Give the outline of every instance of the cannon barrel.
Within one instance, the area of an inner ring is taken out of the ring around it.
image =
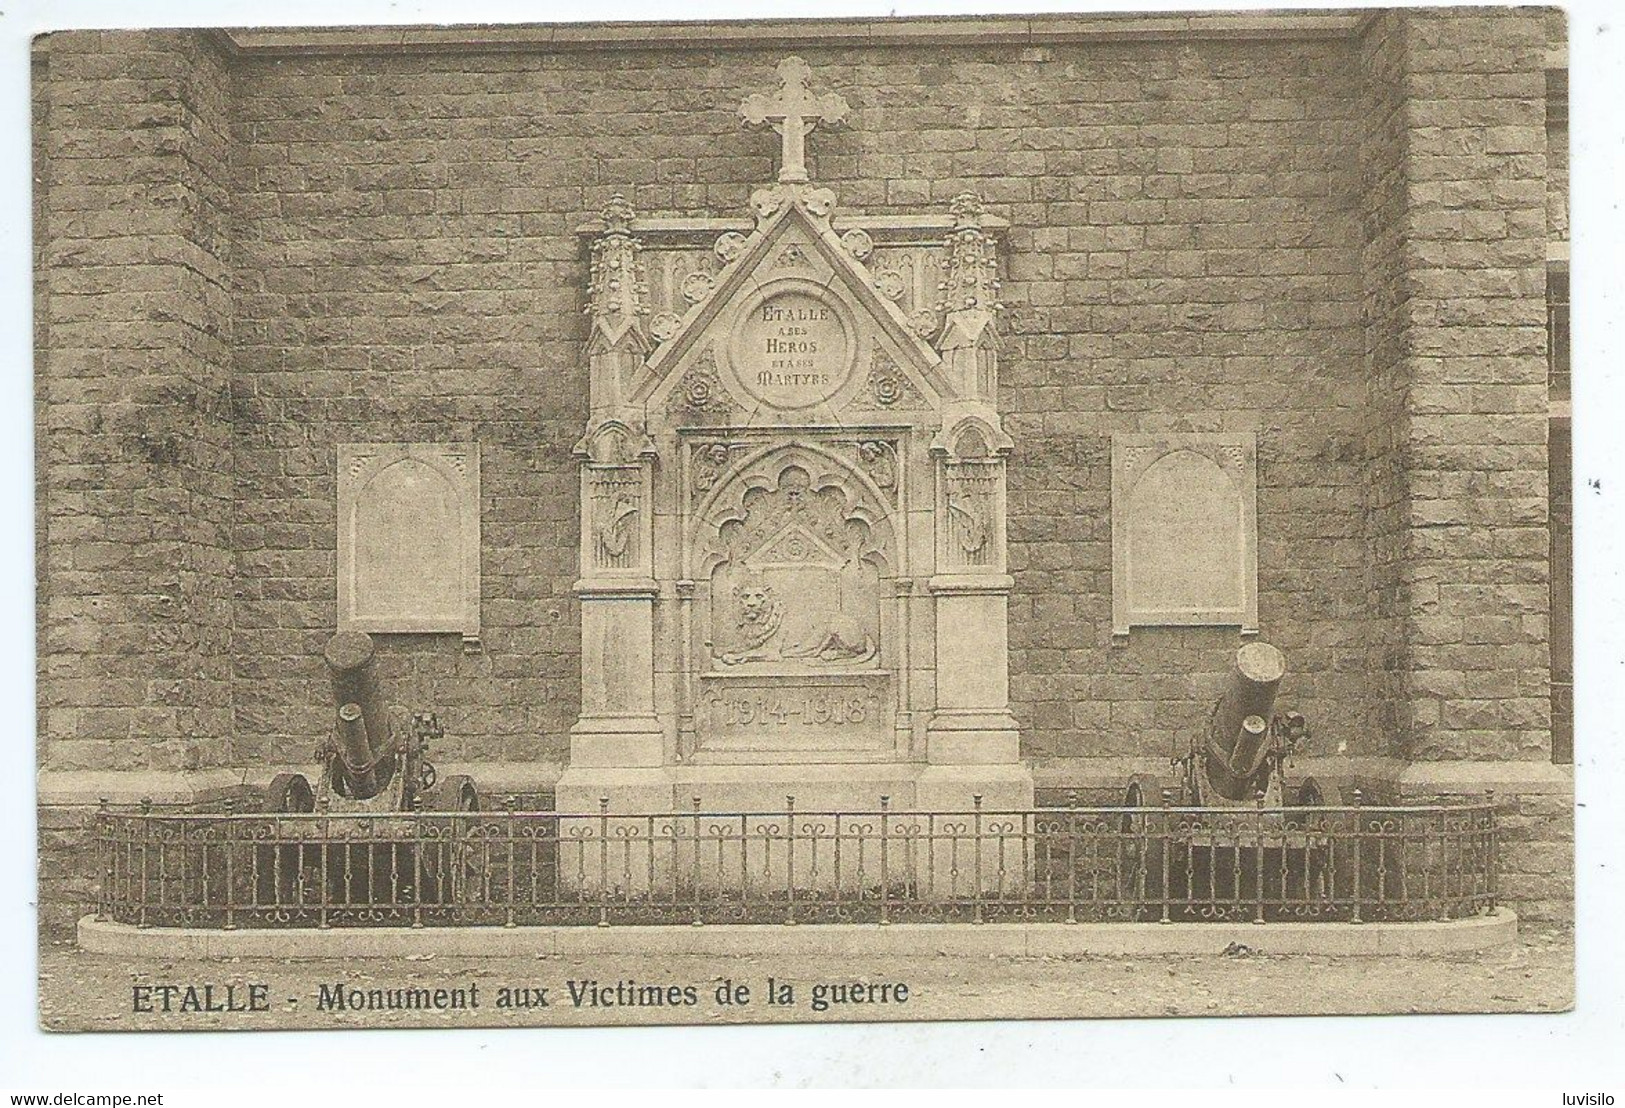
[[[395,758],[391,749],[387,707],[376,676],[374,644],[368,634],[353,631],[334,634],[323,651],[333,684],[334,699],[338,709],[337,725],[339,748],[336,770],[343,775],[347,793],[355,799],[366,800],[375,796],[386,786],[393,775]]]
[[[361,799],[368,799],[379,792],[376,756],[367,735],[362,710],[359,704],[352,702],[341,706],[338,711],[339,756],[351,795]]]
[[[1207,779],[1217,793],[1233,801],[1249,800],[1254,780],[1265,758],[1269,721],[1285,667],[1284,655],[1271,644],[1256,642],[1242,646],[1236,653],[1235,663],[1222,694],[1215,707],[1207,742]]]

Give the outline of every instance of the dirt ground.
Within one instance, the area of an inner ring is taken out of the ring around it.
[[[1574,1004],[1574,949],[1571,929],[1525,925],[1517,943],[1483,952],[1455,955],[1332,957],[1259,955],[1245,949],[1209,956],[1019,958],[1006,956],[930,956],[863,959],[816,957],[434,957],[366,961],[330,959],[299,960],[152,961],[83,953],[69,941],[47,943],[40,952],[41,1027],[52,1031],[276,1029],[359,1027],[555,1026],[859,1020],[1563,1011]],[[344,984],[344,991],[409,988],[461,990],[479,1006],[439,1011],[352,1011],[321,1008],[321,987]],[[658,986],[670,1004],[615,1003],[615,985],[631,980],[622,997],[638,986]],[[250,985],[264,985],[264,1011],[195,1011],[182,1008],[254,1006]],[[503,988],[534,1003],[545,989],[546,1007],[498,1007]],[[846,994],[849,1000],[814,1010],[815,989],[822,984],[825,1001]],[[790,1003],[768,1003],[768,978],[782,1001],[785,982],[791,986]],[[179,986],[164,1013],[162,984]],[[589,981],[597,985],[606,1004],[591,1004]],[[717,992],[728,983],[735,1003],[720,1003]],[[738,1003],[741,984],[751,989],[748,1003]],[[583,1000],[572,1004],[571,981]]]

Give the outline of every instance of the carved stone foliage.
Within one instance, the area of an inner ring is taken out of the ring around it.
[[[1113,435],[1113,634],[1126,635],[1133,626],[1201,625],[1238,626],[1245,634],[1257,631],[1256,442],[1252,433],[1220,434]]]
[[[940,286],[943,298],[938,308],[947,313],[977,309],[993,313],[1003,310],[998,301],[997,256],[995,243],[982,229],[982,203],[974,194],[966,193],[955,198],[950,208],[956,225],[945,244],[944,277]]]
[[[889,526],[883,506],[875,505],[850,470],[822,454],[809,451],[771,451],[731,478],[719,502],[710,509],[702,545],[710,568],[710,645],[714,665],[727,668],[763,664],[789,664],[805,668],[874,666],[880,653],[880,577],[888,561],[885,547]]]
[[[726,262],[721,252],[725,249],[724,238],[731,244],[736,238],[742,248],[743,237],[732,231],[733,239],[724,234],[714,245],[674,244],[645,245],[638,255],[646,273],[646,305],[649,310],[649,332],[656,342],[663,342],[677,331],[677,326],[696,303],[695,296],[703,298]]]
[[[641,466],[592,466],[586,471],[592,535],[593,568],[601,570],[623,570],[638,567],[642,554],[641,535],[643,484]]]
[[[479,482],[478,447],[472,444],[341,444],[338,448],[338,627],[373,632],[460,632],[470,641],[479,635]]]
[[[646,271],[640,258],[641,243],[629,234],[633,213],[630,204],[617,193],[604,208],[603,216],[607,230],[592,244],[589,311],[605,326],[612,328],[634,322],[648,312]]]
[[[745,247],[747,240],[743,234],[735,231],[727,231],[718,236],[713,245],[713,252],[719,261],[724,265],[730,264],[735,260]]]
[[[844,248],[856,259],[861,262],[865,260],[872,254],[874,247],[873,239],[868,232],[860,228],[853,228],[842,234],[840,240]]]

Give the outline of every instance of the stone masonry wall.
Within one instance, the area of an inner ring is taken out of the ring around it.
[[[1538,9],[1423,10],[1407,17],[1407,194],[1404,349],[1410,383],[1407,474],[1410,490],[1409,546],[1401,569],[1411,605],[1407,623],[1409,691],[1398,738],[1402,752],[1419,759],[1550,760],[1548,626],[1547,419],[1544,281],[1546,245],[1545,13]]]
[[[1407,695],[1405,625],[1410,599],[1401,576],[1407,549],[1408,487],[1404,446],[1409,433],[1408,386],[1403,355],[1403,271],[1406,200],[1404,173],[1407,132],[1403,87],[1406,20],[1399,13],[1382,13],[1376,16],[1360,40],[1363,133],[1361,139],[1363,319],[1367,393],[1364,428],[1364,525],[1367,550],[1366,615],[1368,623],[1366,666],[1374,703],[1373,730],[1393,743],[1400,732],[1400,718]]]
[[[1288,698],[1313,716],[1328,744],[1375,750],[1365,685],[1360,235],[1355,58],[1347,41],[1105,43],[1046,47],[800,48],[823,86],[839,89],[854,107],[847,124],[812,141],[812,170],[850,212],[911,212],[974,189],[1011,225],[1002,403],[1020,448],[1011,472],[1012,692],[1029,756],[1166,753],[1199,724],[1237,641],[1233,630],[1136,631],[1126,649],[1110,647],[1109,434],[1113,431],[1256,430],[1260,436],[1261,623],[1292,665]],[[619,189],[645,214],[736,215],[775,168],[776,138],[739,129],[733,105],[771,82],[779,50],[677,53],[639,51],[284,58],[239,63],[234,135],[238,151],[237,543],[243,551],[245,593],[236,606],[238,743],[251,761],[298,759],[327,719],[318,648],[333,622],[333,445],[343,440],[476,439],[482,446],[486,653],[466,658],[454,639],[392,638],[383,647],[402,698],[438,707],[457,758],[557,761],[578,697],[573,580],[577,492],[568,450],[584,423],[582,264],[572,230]]]
[[[228,79],[211,45],[189,33],[77,33],[53,37],[38,76],[41,283],[37,308],[45,335],[35,368],[42,398],[39,516],[44,538],[40,568],[40,723],[42,767],[53,770],[184,770],[231,763],[232,510],[230,250],[224,214],[229,195]]]
[[[1237,640],[1223,629],[1136,630],[1125,647],[1110,645],[1110,433],[1117,431],[1257,431],[1261,632],[1289,658],[1282,703],[1311,716],[1316,751],[1435,761],[1538,761],[1548,757],[1544,275],[1549,157],[1542,109],[1549,12],[1486,9],[1374,14],[1353,38],[1096,40],[1035,46],[798,44],[820,85],[847,96],[850,119],[813,137],[810,168],[849,212],[914,213],[971,189],[1010,224],[1000,399],[1018,448],[1010,471],[1011,689],[1029,758],[1167,755],[1201,725]],[[474,440],[481,445],[484,653],[465,655],[457,636],[382,636],[384,675],[399,702],[440,711],[446,761],[563,762],[579,695],[575,441],[585,418],[583,259],[574,230],[620,190],[646,215],[738,215],[775,168],[776,137],[740,128],[733,108],[791,48],[237,55],[209,34],[75,32],[53,36],[37,61],[41,768],[51,771],[189,770],[303,763],[330,719],[319,650],[335,623],[335,444],[346,441]],[[1562,795],[1513,797],[1507,890],[1537,906],[1564,904]],[[77,849],[83,812],[42,821],[42,856]]]

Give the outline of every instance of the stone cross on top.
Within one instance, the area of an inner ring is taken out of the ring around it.
[[[809,180],[805,162],[805,139],[820,122],[839,123],[849,110],[846,100],[838,94],[813,95],[805,84],[812,70],[800,57],[787,57],[776,67],[782,85],[775,95],[757,93],[749,96],[740,104],[740,112],[745,121],[756,126],[768,121],[782,137],[782,163],[778,176],[780,183],[801,183]]]

